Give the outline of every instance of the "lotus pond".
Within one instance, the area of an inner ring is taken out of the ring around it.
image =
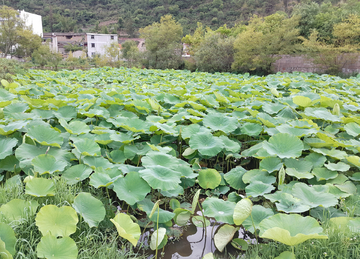
[[[209,238],[213,245],[206,250],[203,243],[198,258],[229,258],[228,249],[238,251],[234,258],[246,257],[249,251],[263,245],[276,248],[267,258],[294,258],[300,254],[300,247],[333,238],[325,226],[347,235],[349,241],[340,245],[344,247],[344,258],[359,258],[360,254],[355,241],[360,231],[359,183],[360,179],[360,96],[360,76],[348,79],[308,73],[279,74],[260,77],[247,75],[192,73],[186,71],[97,68],[87,71],[43,71],[33,70],[24,75],[18,75],[12,83],[1,79],[0,100],[0,182],[0,258],[148,258],[147,251],[152,250],[155,258],[172,258],[167,250],[170,245],[173,253],[182,249],[177,247],[191,228],[202,229],[205,242]],[[319,255],[301,258],[326,258],[328,254],[322,251]]]

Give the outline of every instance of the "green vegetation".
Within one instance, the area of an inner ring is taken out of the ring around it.
[[[339,254],[347,258],[359,258],[359,232],[360,130],[358,98],[360,76],[344,80],[335,76],[296,73],[271,75],[266,77],[226,74],[191,73],[187,71],[129,69],[104,67],[85,71],[32,71],[16,77],[13,83],[1,79],[0,100],[2,107],[0,125],[0,180],[0,251],[9,258],[48,258],[52,256],[72,258],[101,258],[106,254],[115,258],[145,258],[144,249],[150,247],[157,255],[174,234],[172,226],[186,226],[191,220],[200,227],[209,225],[208,219],[225,224],[218,226],[212,237],[219,254],[226,253],[227,247],[233,246],[250,258],[261,257],[338,258]],[[241,226],[256,239],[255,244],[234,236]],[[147,241],[140,237],[147,228],[150,232]],[[197,215],[196,208],[203,212],[201,216]]]

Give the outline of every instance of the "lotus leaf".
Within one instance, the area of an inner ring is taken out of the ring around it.
[[[253,136],[253,137],[257,136],[262,132],[263,128],[261,125],[254,123],[245,123],[240,127],[241,131],[241,133],[249,136]]]
[[[178,208],[174,210],[175,216],[174,221],[175,219],[175,223],[179,226],[185,226],[190,218],[191,214],[191,212],[185,209],[179,208]]]
[[[261,182],[262,181],[254,180],[256,181],[252,181],[249,185],[246,186],[245,190],[248,197],[257,197],[270,192],[276,188],[273,185]]]
[[[197,190],[193,198],[193,200],[191,206],[191,213],[194,214],[197,206],[200,194],[201,189]]]
[[[317,181],[333,179],[337,177],[338,175],[339,174],[335,171],[328,170],[327,168],[322,167],[320,168],[315,168],[312,170],[312,174],[317,177]]]
[[[202,204],[204,211],[205,215],[209,217],[213,217],[218,221],[230,224],[234,224],[233,219],[234,209],[236,204],[233,202],[225,201],[220,199],[214,198],[210,198],[208,197]]]
[[[47,173],[52,174],[55,172],[63,171],[67,165],[68,164],[64,161],[58,161],[54,156],[47,154],[43,154],[39,155],[33,159],[32,160],[32,164],[34,167],[34,171],[40,174],[44,174]]]
[[[78,222],[78,217],[76,212],[73,208],[68,206],[64,206],[59,208],[54,205],[44,205],[37,214],[35,220],[40,231],[44,236],[48,233],[56,237],[62,236],[63,237],[69,236],[76,231],[76,225]]]
[[[227,183],[233,188],[237,190],[242,189],[240,190],[244,190],[246,186],[246,185],[242,180],[243,175],[247,172],[243,167],[239,166],[236,167],[232,169],[224,175],[224,177]]]
[[[74,140],[74,145],[77,150],[77,151],[81,153],[81,155],[88,156],[97,156],[101,155],[101,151],[99,145],[91,139],[86,138],[84,139],[80,139]]]
[[[77,258],[78,250],[75,241],[69,237],[57,238],[54,236],[48,233],[47,235],[43,236],[37,246],[37,256],[40,258],[44,258],[65,259],[75,259]]]
[[[265,219],[259,224],[260,232],[260,237],[272,239],[290,246],[293,246],[301,243],[309,239],[327,239],[328,237],[322,233],[323,230],[315,219],[310,217],[303,217],[297,214],[286,215],[280,213],[269,217]]]
[[[86,157],[82,158],[84,164],[88,165],[89,166],[93,169],[102,167],[103,168],[112,168],[113,166],[113,164],[108,161],[110,160],[108,160],[103,157],[98,157],[88,156],[84,156]]]
[[[202,132],[191,136],[190,139],[189,144],[192,149],[195,149],[199,151],[201,155],[213,157],[211,156],[215,156],[223,149],[224,145],[222,141],[222,140],[217,137],[215,137],[210,133]]]
[[[237,128],[238,124],[237,119],[233,117],[229,117],[221,113],[216,113],[212,112],[203,118],[203,125],[209,128],[213,131],[217,131],[219,130],[224,132],[225,133],[229,133],[233,131]]]
[[[14,230],[8,225],[4,223],[0,223],[0,241],[1,241],[5,244],[2,244],[2,249],[0,247],[0,252],[3,249],[7,250],[10,255],[14,256],[16,251],[15,250],[16,239]]]
[[[26,126],[29,122],[30,121],[26,121],[18,120],[19,121],[15,121],[9,122],[4,125],[0,125],[0,135],[9,135],[15,132],[16,131],[21,129]]]
[[[247,230],[253,233],[255,232],[254,227],[254,225],[257,230],[261,221],[270,216],[274,215],[274,213],[270,208],[266,208],[260,205],[254,205],[251,212],[250,217],[248,217],[244,220],[242,224],[246,230]]]
[[[104,219],[105,215],[105,209],[103,203],[99,200],[95,198],[89,193],[80,192],[75,198],[72,206],[76,211],[78,213],[83,217],[85,222],[87,222],[90,227],[98,227],[99,223]]]
[[[354,181],[360,181],[360,173],[358,172],[359,173],[355,173],[350,177],[349,178]]]
[[[360,157],[358,156],[347,156],[346,159],[347,161],[356,166],[359,168],[360,168]]]
[[[41,125],[30,127],[27,133],[28,135],[29,136],[37,142],[42,145],[49,146],[54,146],[60,148],[63,143],[63,139],[58,131],[49,127],[45,127]]]
[[[354,137],[357,137],[360,133],[360,127],[357,123],[353,122],[349,123],[344,126],[344,128],[348,134]]]
[[[318,219],[323,222],[324,222],[334,217],[346,217],[346,214],[340,210],[333,207],[325,208],[321,207],[318,207],[311,209],[310,214],[313,217]]]
[[[126,176],[122,178],[118,178],[114,183],[114,190],[120,200],[124,200],[126,202],[130,205],[134,205],[135,203],[140,201],[144,199],[146,196],[151,190],[151,189],[147,182],[140,177],[138,172],[129,172]]]
[[[248,170],[243,176],[242,179],[244,183],[250,183],[257,180],[267,184],[270,184],[275,183],[276,179],[277,178],[269,174],[269,173],[265,171],[262,171],[258,169]]]
[[[161,248],[160,246],[166,236],[166,229],[164,228],[160,228],[156,230],[155,230],[152,235],[151,237],[150,244],[150,249],[155,250]]]
[[[296,198],[300,199],[303,204],[307,205],[311,208],[313,208],[319,206],[327,207],[334,206],[338,203],[338,201],[336,197],[330,193],[322,191],[318,191],[314,188],[316,187],[311,187],[303,183],[295,183],[292,189],[292,195]]]
[[[54,196],[55,194],[55,188],[53,180],[49,179],[41,178],[33,178],[26,183],[25,192],[27,194],[32,196],[39,197]]]
[[[295,136],[285,133],[279,133],[269,138],[271,139],[267,142],[263,142],[262,147],[271,155],[276,155],[281,158],[296,158],[300,156],[301,156],[304,146],[301,140]]]
[[[228,243],[232,240],[234,235],[238,229],[234,227],[227,224],[225,224],[219,228],[214,236],[214,242],[217,249],[221,252],[223,252],[224,249]]]
[[[89,177],[93,170],[88,166],[83,164],[79,164],[71,167],[64,171],[62,175],[62,178],[64,178],[68,184],[72,185]]]
[[[6,250],[6,246],[5,242],[2,241],[0,237],[0,254],[1,254],[3,259],[13,259],[12,255],[10,254],[8,250]]]
[[[325,164],[325,167],[332,171],[338,171],[345,172],[349,170],[350,168],[350,166],[349,165],[342,162],[334,163],[330,163],[330,162],[327,164]]]
[[[209,189],[207,188],[213,189],[220,185],[221,180],[221,176],[217,170],[213,169],[204,169],[206,170],[201,170],[200,169],[198,178],[199,184],[203,189]]]
[[[341,121],[339,116],[335,115],[332,114],[328,109],[321,107],[313,108],[309,108],[309,107],[305,109],[305,115],[311,118],[317,119],[321,119],[326,121],[335,122],[339,122]]]
[[[311,162],[313,166],[313,168],[319,168],[323,166],[327,159],[326,158],[324,155],[321,155],[317,153],[311,153],[305,157],[304,160],[307,161]]]
[[[279,158],[275,157],[268,157],[262,160],[261,161],[259,167],[260,165],[260,169],[263,169],[270,173],[280,170],[280,169],[282,166],[281,160]]]
[[[8,156],[13,154],[13,148],[17,145],[18,141],[17,139],[13,138],[6,138],[4,139],[0,139],[0,159],[3,159]]]
[[[308,107],[313,105],[313,101],[308,97],[302,96],[296,96],[292,98],[292,101],[296,104],[302,107]]]
[[[1,206],[0,211],[1,215],[2,213],[8,221],[16,221],[19,223],[21,223],[29,217],[35,214],[39,204],[38,203],[37,201],[26,201],[19,199],[12,199],[12,200],[5,204]]]
[[[246,198],[245,198],[237,202],[235,207],[234,210],[233,218],[235,225],[240,225],[250,216],[252,209],[253,205],[250,199]]]
[[[276,207],[278,211],[282,211],[288,213],[301,213],[310,210],[310,206],[308,205],[303,204],[301,200],[297,198],[295,198],[290,194],[286,193],[282,193],[279,200],[279,203],[276,203]]]
[[[149,216],[154,206],[154,203],[150,200],[146,198],[146,199],[143,200],[137,203],[137,207],[141,210],[146,212]],[[159,223],[164,223],[170,221],[173,217],[174,219],[175,214],[171,212],[164,210],[160,208],[159,211]],[[150,218],[152,222],[157,222],[157,219],[158,211],[156,208],[156,210]]]
[[[289,251],[285,251],[283,252],[278,256],[273,259],[296,259],[295,255],[291,252]]]
[[[64,119],[66,121],[70,121],[72,119],[77,117],[77,111],[75,107],[69,106],[63,106],[65,107],[60,107],[58,110],[53,112],[55,116],[59,119]]]
[[[140,176],[154,189],[158,189],[166,191],[171,190],[176,188],[181,181],[180,180],[181,175],[180,172],[175,171],[162,166],[148,166],[146,169],[139,171]]]
[[[60,125],[64,127],[66,131],[70,133],[71,134],[78,135],[88,133],[90,130],[89,126],[85,123],[80,121],[72,121],[68,124],[65,119],[59,119],[59,121]]]

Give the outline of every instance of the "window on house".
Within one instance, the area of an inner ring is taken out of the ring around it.
[[[94,48],[95,48],[95,43],[91,43],[91,47]]]
[[[93,35],[91,35],[91,39],[94,39],[96,37]]]
[[[114,40],[114,36],[112,34],[111,36],[111,40]]]
[[[73,37],[71,36],[66,36],[66,39],[71,39]]]

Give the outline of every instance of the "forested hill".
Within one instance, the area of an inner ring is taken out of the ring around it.
[[[204,25],[216,28],[224,24],[231,26],[240,21],[246,21],[254,14],[264,16],[272,14],[278,11],[282,11],[290,14],[294,6],[303,2],[307,3],[309,0],[31,0],[4,0],[4,4],[16,9],[20,9],[42,15],[43,19],[44,31],[49,32],[53,31],[60,32],[67,32],[71,31],[80,32],[84,30],[89,31],[115,32],[120,29],[135,36],[137,29],[159,21],[161,16],[170,13],[178,21],[182,24],[184,30],[184,34],[188,34],[196,28],[198,22],[202,22]],[[339,0],[326,0],[332,4],[338,4]],[[325,0],[315,0],[319,5]]]

